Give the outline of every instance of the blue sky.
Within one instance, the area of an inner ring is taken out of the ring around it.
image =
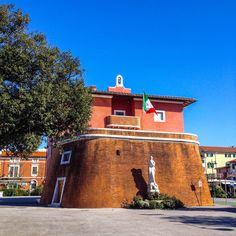
[[[80,58],[82,66],[85,70],[84,76],[86,85],[97,85],[97,89],[104,90],[109,86],[114,86],[115,78],[118,73],[123,75],[125,86],[132,89],[133,93],[142,93],[142,89],[148,94],[193,97],[199,101],[185,109],[185,131],[198,134],[201,145],[218,146],[236,146],[236,13],[236,0],[177,0],[74,0],[42,0],[38,1],[20,0],[0,1],[2,3],[13,3],[31,16],[30,31],[44,32],[50,45],[57,46],[62,50],[69,50],[76,56]]]

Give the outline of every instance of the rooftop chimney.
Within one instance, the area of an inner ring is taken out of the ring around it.
[[[90,88],[92,91],[96,91],[97,89],[95,85],[91,85],[93,86],[90,86]]]

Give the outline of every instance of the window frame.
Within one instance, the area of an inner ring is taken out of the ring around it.
[[[126,110],[114,110],[114,115],[121,116],[126,116]],[[123,113],[123,115],[121,115],[115,114],[118,112]]]
[[[211,152],[207,152],[206,155],[206,157],[213,157],[214,155],[215,154]]]
[[[166,112],[163,110],[156,110],[156,112],[155,114],[154,112],[154,122],[166,122]],[[161,113],[163,114],[163,119],[161,120],[157,114],[156,113]]]
[[[38,176],[39,169],[39,165],[37,164],[32,164],[31,167],[31,176]],[[37,167],[37,174],[33,174],[33,168],[36,167]]]
[[[61,161],[60,164],[62,165],[71,163],[70,162],[71,157],[72,153],[72,150],[66,150],[68,151],[64,151],[61,156]],[[63,159],[66,154],[69,154],[69,157],[67,161],[64,161]]]
[[[215,163],[211,162],[207,162],[207,168],[210,169],[214,169],[215,167]]]
[[[231,153],[225,153],[225,157],[227,158],[231,158],[231,156],[232,158]]]
[[[61,205],[62,197],[63,199],[64,190],[66,182],[66,177],[57,177],[57,178],[53,194],[53,197],[51,202],[51,206],[59,207]],[[63,181],[63,184],[61,193],[60,197],[59,202],[55,202],[56,196],[58,193],[58,187],[59,181]]]
[[[12,178],[16,178],[20,177],[20,164],[18,164],[14,163],[14,165],[12,162],[10,165],[9,163],[8,177]],[[10,172],[11,174],[10,170],[12,166],[13,168],[13,173],[12,177],[11,175]],[[15,175],[15,170],[16,166],[18,168],[17,173],[16,177]]]

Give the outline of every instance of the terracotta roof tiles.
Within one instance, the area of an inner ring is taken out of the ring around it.
[[[151,99],[156,99],[165,101],[172,101],[183,102],[183,105],[186,106],[187,106],[197,101],[195,100],[197,99],[191,98],[178,97],[172,96],[165,96],[149,95],[148,93],[148,97]],[[142,98],[143,96],[143,94],[135,94],[127,93],[111,92],[95,90],[96,91],[92,91],[92,94],[103,95],[123,96],[127,97]]]
[[[225,147],[209,146],[200,146],[200,151],[207,152],[225,153],[235,153],[236,155],[236,147]]]

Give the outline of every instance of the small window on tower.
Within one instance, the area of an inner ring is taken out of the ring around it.
[[[72,151],[64,151],[62,154],[61,160],[61,164],[66,164],[70,163],[71,155]]]
[[[114,110],[114,115],[123,116],[125,116],[126,113],[125,110]]]

